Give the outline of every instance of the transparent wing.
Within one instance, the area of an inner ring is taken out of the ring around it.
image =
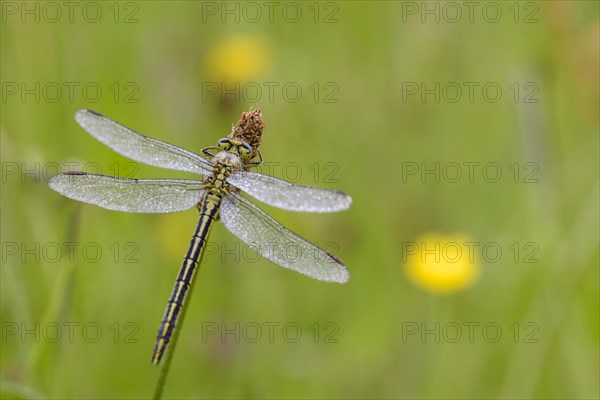
[[[309,241],[282,226],[271,217],[237,193],[233,192],[223,197],[219,213],[223,224],[236,236],[264,257],[281,266],[301,273],[313,278],[324,281],[344,283],[349,280],[349,273],[341,260]]]
[[[340,191],[294,184],[275,178],[255,172],[247,171],[239,171],[227,178],[228,182],[244,191],[259,200],[269,205],[277,207],[286,210],[308,212],[331,212],[344,210],[350,207],[352,200],[348,194]]]
[[[72,199],[95,205],[112,210],[136,213],[166,213],[187,210],[197,204],[204,190],[202,182],[191,180],[181,180],[167,179],[155,180],[151,179],[145,180],[131,179],[102,175],[79,173],[67,173],[53,176],[49,181],[49,187],[61,194]]]
[[[199,155],[181,148],[140,134],[111,119],[91,110],[82,109],[75,112],[75,120],[88,132],[98,140],[120,154],[132,159],[149,165],[177,170],[193,172],[203,175],[208,175],[211,171],[210,163]]]

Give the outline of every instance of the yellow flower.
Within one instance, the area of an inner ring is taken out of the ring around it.
[[[406,262],[405,270],[409,279],[418,286],[435,293],[447,293],[456,292],[468,288],[476,282],[480,274],[480,266],[477,252],[479,248],[476,242],[467,236],[458,234],[452,235],[444,235],[433,233],[429,233],[417,238],[414,242],[404,243],[404,255]]]
[[[208,51],[207,58],[207,65],[209,70],[213,77],[219,81],[227,83],[246,82],[256,78],[265,71],[271,60],[271,54],[270,47],[266,41],[257,37],[243,36],[233,36],[225,40],[217,43],[214,47]]]

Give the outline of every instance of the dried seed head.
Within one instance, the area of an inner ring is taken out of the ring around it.
[[[251,146],[253,150],[253,157],[257,155],[258,148],[259,148],[265,126],[260,109],[256,108],[247,112],[243,112],[241,117],[237,124],[231,128],[232,130],[228,137],[230,138],[242,140]]]

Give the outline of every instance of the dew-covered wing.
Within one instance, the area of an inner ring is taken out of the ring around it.
[[[66,173],[52,177],[49,181],[49,187],[59,193],[69,198],[112,210],[135,213],[166,213],[186,210],[195,206],[204,192],[203,184],[199,181],[178,179],[132,179],[103,175],[80,173]]]
[[[352,200],[348,194],[340,191],[308,186],[299,185],[288,182],[262,174],[250,171],[240,171],[227,178],[228,182],[266,204],[286,210],[308,212],[332,212],[344,210],[350,207]]]
[[[212,171],[210,163],[199,155],[179,147],[142,135],[111,119],[92,110],[82,109],[75,112],[75,120],[88,132],[98,140],[120,154],[134,160],[150,165],[165,168],[193,172],[206,176]]]
[[[220,218],[224,225],[236,236],[264,257],[281,266],[322,281],[344,283],[349,280],[350,274],[341,260],[321,248],[284,227],[264,212],[237,193],[233,192],[222,198],[220,210]]]

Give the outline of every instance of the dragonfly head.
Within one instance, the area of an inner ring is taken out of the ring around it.
[[[227,138],[223,138],[218,141],[216,146],[219,151],[225,151],[233,153],[239,155],[243,162],[247,162],[251,160],[253,156],[253,151],[252,147],[248,144],[242,141],[237,139]]]

